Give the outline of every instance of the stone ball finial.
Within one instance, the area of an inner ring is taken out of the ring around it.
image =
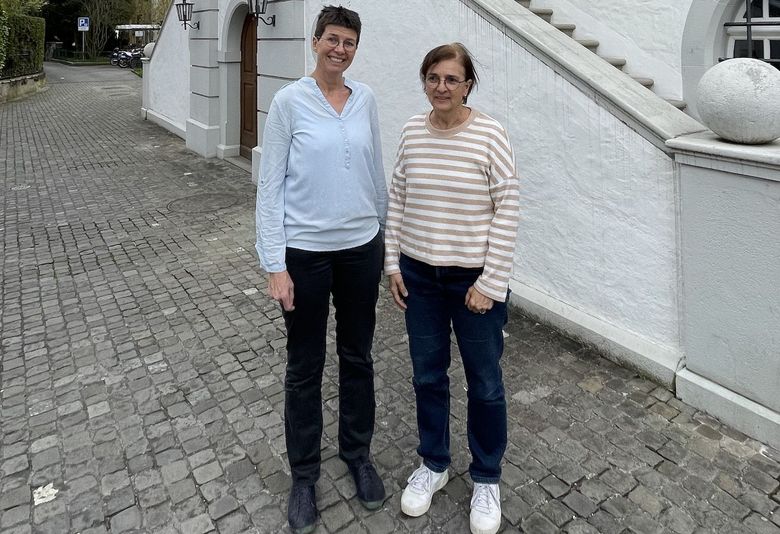
[[[727,140],[744,144],[758,144],[770,142],[780,137],[780,71],[768,63],[755,59],[743,58],[725,60],[710,68],[702,77],[698,85],[697,106],[702,122],[719,136]]]
[[[155,42],[151,42],[147,44],[146,44],[143,49],[143,55],[148,58],[151,57],[152,52],[155,46]]]

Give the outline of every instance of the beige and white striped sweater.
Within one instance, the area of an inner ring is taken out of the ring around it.
[[[519,184],[515,171],[513,152],[505,130],[497,121],[485,114],[472,109],[468,119],[462,124],[450,130],[436,130],[431,124],[427,114],[413,116],[403,128],[390,188],[386,233],[385,274],[399,273],[399,253],[435,266],[485,267],[475,286],[480,292],[496,301],[504,302],[512,267],[519,214]]]

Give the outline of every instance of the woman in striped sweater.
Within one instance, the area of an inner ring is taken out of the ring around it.
[[[512,149],[504,128],[490,116],[465,105],[478,80],[470,54],[460,42],[437,47],[427,54],[419,71],[432,111],[411,117],[403,129],[390,189],[386,234],[385,272],[390,278],[390,288],[394,301],[405,313],[416,398],[421,465],[410,477],[401,500],[402,512],[415,517],[428,511],[434,493],[446,485],[451,458],[449,447],[449,395],[450,333],[455,332],[468,384],[468,442],[472,457],[469,472],[474,483],[470,519],[472,533],[496,533],[501,521],[499,482],[507,437],[506,403],[499,361],[503,351],[502,327],[507,319],[506,303],[519,216],[519,189]]]

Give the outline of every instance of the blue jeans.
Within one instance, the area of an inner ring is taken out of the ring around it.
[[[306,485],[314,484],[320,476],[320,451],[323,426],[321,385],[326,356],[326,338],[330,296],[335,310],[336,349],[339,365],[339,418],[338,425],[339,457],[348,462],[368,460],[375,421],[374,373],[371,353],[375,324],[375,314],[383,255],[382,238],[379,232],[369,243],[340,251],[318,252],[286,248],[287,269],[294,284],[294,311],[283,312],[287,333],[287,363],[285,379],[285,437],[293,482]]]
[[[472,459],[469,470],[472,481],[482,483],[498,483],[501,473],[501,463],[507,442],[507,413],[500,361],[503,351],[503,327],[507,319],[506,303],[494,302],[493,308],[485,314],[472,313],[465,305],[465,295],[480,275],[483,269],[455,267],[435,267],[401,254],[400,263],[401,274],[408,292],[406,320],[413,371],[413,384],[416,396],[418,428],[420,443],[417,451],[427,468],[442,473],[451,462],[449,424],[450,399],[448,369],[451,361],[450,348],[450,333],[454,330],[463,363],[468,389],[467,437]]]

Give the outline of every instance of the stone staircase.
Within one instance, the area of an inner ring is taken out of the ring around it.
[[[574,38],[573,34],[576,28],[574,24],[566,23],[552,22],[553,10],[549,8],[540,8],[531,6],[532,0],[514,0],[519,4],[544,20],[573,39],[581,45],[600,57],[616,68],[622,71],[627,59],[618,57],[609,57],[598,54],[599,41],[594,39],[582,39]],[[630,77],[649,90],[652,90],[654,83],[653,79],[644,77],[632,76]],[[665,98],[666,101],[680,110],[684,110],[688,105],[683,101]]]

